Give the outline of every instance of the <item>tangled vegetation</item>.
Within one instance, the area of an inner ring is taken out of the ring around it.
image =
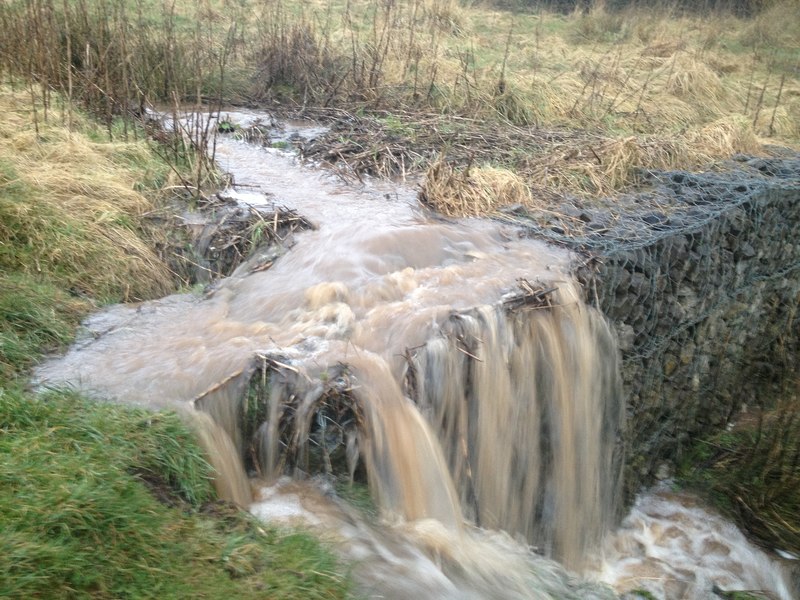
[[[426,170],[443,150],[457,170],[470,166],[513,170],[536,198],[544,188],[587,196],[607,195],[638,183],[643,169],[712,168],[735,153],[768,154],[770,145],[796,146],[800,140],[800,54],[795,33],[800,29],[799,1],[730,2],[731,11],[695,3],[654,6],[652,2],[509,2],[513,10],[446,0],[415,0],[403,3],[362,0],[235,2],[231,0],[155,3],[144,0],[96,0],[74,3],[9,1],[0,8],[0,23],[8,34],[0,43],[0,66],[11,75],[37,74],[29,81],[28,94],[42,98],[46,114],[52,89],[85,106],[108,125],[119,115],[131,117],[152,103],[268,103],[274,109],[344,121],[351,115],[376,115],[383,132],[409,148],[434,142],[437,152],[424,151],[424,160],[396,164],[393,175]],[[488,142],[473,159],[445,133],[437,140],[425,140],[425,125],[431,114],[496,130],[501,141],[515,142],[519,136],[502,134],[515,129],[556,134],[550,143],[524,144],[515,157]],[[377,157],[371,167],[362,159],[356,168],[379,171],[386,167],[384,139],[371,129],[350,132],[364,154]],[[426,193],[430,203],[448,209],[461,201],[446,198],[447,185],[437,182]],[[466,208],[464,215],[495,210],[485,204]],[[428,173],[430,180],[443,173],[438,168]],[[556,135],[567,129],[574,135]]]

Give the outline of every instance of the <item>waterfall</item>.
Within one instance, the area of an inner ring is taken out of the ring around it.
[[[620,388],[616,342],[601,314],[583,303],[579,286],[571,278],[570,254],[495,223],[475,220],[444,222],[417,209],[414,190],[367,181],[359,191],[295,162],[290,155],[224,139],[216,148],[225,168],[250,191],[238,194],[245,202],[266,202],[258,186],[320,226],[294,235],[294,246],[269,263],[246,264],[202,294],[177,295],[139,305],[111,307],[83,323],[86,334],[66,355],[41,365],[35,374],[40,385],[70,385],[101,398],[150,407],[179,410],[191,420],[215,469],[218,494],[267,520],[295,514],[335,543],[365,597],[453,599],[611,598],[610,588],[578,578],[565,569],[602,576],[622,592],[669,571],[645,557],[641,579],[629,578],[627,569],[602,563],[601,538],[619,521],[625,409]],[[340,500],[339,486],[367,484],[380,516],[370,521]],[[637,530],[620,538],[617,563],[630,567],[631,537],[651,535]],[[675,549],[670,547],[660,562],[668,566]],[[706,580],[721,579],[715,565]]]
[[[613,520],[621,492],[623,412],[615,343],[603,319],[580,301],[574,287],[564,287],[545,305],[524,306],[516,310],[488,306],[453,315],[442,328],[442,333],[417,352],[410,366],[417,404],[438,432],[464,511],[481,526],[519,534],[568,566],[579,567],[587,550],[596,545]]]
[[[307,370],[302,359],[260,357],[248,370],[197,399],[196,406],[210,414],[225,429],[250,469],[272,482],[282,475],[305,476],[316,472],[353,478],[359,459],[378,504],[384,512],[410,520],[433,518],[455,529],[465,518],[479,526],[519,536],[566,565],[579,569],[588,551],[595,548],[618,512],[622,465],[621,438],[623,419],[615,342],[603,318],[582,302],[575,285],[563,284],[560,288],[513,294],[502,302],[453,313],[431,328],[427,342],[404,353],[405,369],[398,378],[380,355],[362,349],[332,370],[314,373]]]

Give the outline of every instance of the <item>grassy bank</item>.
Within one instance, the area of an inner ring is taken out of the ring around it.
[[[679,476],[682,484],[703,494],[718,508],[737,522],[751,537],[770,550],[781,549],[800,557],[800,395],[800,379],[795,377],[787,379],[776,391],[776,406],[767,408],[756,408],[747,414],[740,415],[737,423],[729,430],[697,442],[684,458]]]
[[[144,216],[157,208],[152,199],[169,177],[169,169],[151,151],[145,141],[107,142],[94,124],[76,113],[71,131],[53,122],[34,124],[34,109],[24,93],[0,87],[0,200],[0,372],[6,377],[13,377],[31,364],[41,352],[58,348],[70,339],[77,323],[92,308],[107,302],[149,299],[163,295],[176,284],[167,264],[152,249],[154,239],[145,231]]]
[[[105,302],[154,298],[172,290],[176,282],[165,262],[151,249],[155,233],[147,229],[143,218],[158,207],[159,190],[169,183],[172,171],[143,139],[109,143],[106,131],[74,110],[70,130],[58,124],[60,119],[36,120],[28,96],[0,86],[0,296],[0,555],[0,597],[33,598],[225,598],[345,598],[348,583],[332,554],[310,535],[279,530],[256,522],[234,507],[215,502],[210,469],[191,433],[175,414],[154,414],[119,406],[90,402],[70,393],[50,393],[37,398],[25,389],[26,372],[44,353],[63,348],[72,338],[81,318]]]
[[[333,557],[311,535],[280,531],[256,522],[234,507],[214,502],[208,466],[192,437],[176,415],[149,413],[86,401],[71,394],[51,394],[36,400],[13,386],[4,385],[0,401],[0,549],[4,558],[0,567],[0,596],[25,598],[227,598],[343,598],[348,585]]]

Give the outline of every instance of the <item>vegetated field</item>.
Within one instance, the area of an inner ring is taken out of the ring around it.
[[[508,189],[531,191],[529,202],[543,202],[552,191],[604,196],[638,183],[642,168],[712,168],[733,153],[767,153],[764,144],[796,147],[800,140],[800,3],[796,0],[737,2],[754,12],[747,19],[719,9],[698,8],[694,11],[632,0],[614,11],[600,0],[563,15],[537,3],[521,2],[518,11],[453,0],[305,0],[172,2],[104,0],[66,5],[40,0],[54,15],[51,19],[28,13],[23,2],[9,2],[0,9],[0,21],[10,33],[0,45],[0,57],[10,73],[26,73],[34,65],[43,90],[54,88],[91,107],[105,120],[132,102],[189,101],[268,103],[274,108],[339,120],[353,116],[357,125],[337,131],[344,146],[329,159],[353,159],[357,166],[383,173],[425,169],[444,151],[449,168],[429,173],[440,180],[427,195],[427,201],[451,214],[486,212],[505,201],[489,182],[522,179]],[[495,203],[473,207],[449,201],[443,190],[458,186],[458,178],[487,191]],[[36,50],[18,52],[30,38],[42,38]],[[487,175],[476,173],[485,166],[496,170]],[[510,171],[498,179],[496,169]]]
[[[226,96],[332,119],[341,125],[335,130],[337,147],[325,156],[377,174],[403,174],[427,168],[443,154],[446,163],[429,172],[425,199],[446,214],[485,214],[504,204],[521,202],[541,206],[554,192],[590,197],[612,194],[639,182],[642,169],[713,168],[735,153],[763,154],[770,145],[796,147],[800,140],[800,4],[795,0],[759,3],[760,10],[745,18],[720,10],[684,11],[675,6],[649,6],[633,1],[614,11],[598,0],[585,9],[560,14],[532,2],[513,10],[451,0],[415,0],[408,2],[381,2],[374,0],[310,0],[304,3],[275,0],[239,12],[223,2],[206,4],[202,14],[221,30],[231,32]],[[463,196],[464,186],[484,191],[475,198]]]
[[[642,168],[710,168],[735,153],[765,153],[764,143],[794,146],[800,141],[799,3],[778,1],[746,20],[724,13],[682,13],[676,9],[631,7],[613,12],[597,2],[586,11],[563,15],[538,8],[525,11],[494,10],[481,5],[466,7],[452,1],[354,2],[271,3],[259,22],[272,25],[255,33],[258,70],[250,93],[312,105],[337,106],[352,113],[371,112],[391,137],[398,138],[428,160],[386,160],[386,137],[352,131],[356,147],[342,148],[341,155],[373,153],[385,170],[429,165],[431,151],[446,151],[449,166],[429,172],[429,181],[436,180],[426,199],[448,214],[485,213],[506,202],[540,203],[554,190],[587,196],[606,195],[637,183]],[[486,191],[494,203],[454,201],[445,190],[457,190],[460,183]],[[466,128],[480,135],[455,135]],[[430,112],[438,115],[438,123],[424,117]],[[497,168],[510,172],[498,177]],[[508,185],[515,176],[520,184]]]

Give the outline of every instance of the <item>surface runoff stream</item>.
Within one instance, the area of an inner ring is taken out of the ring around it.
[[[291,207],[316,226],[294,235],[293,245],[268,268],[249,262],[202,294],[181,294],[142,304],[113,306],[86,321],[85,334],[66,355],[42,364],[35,377],[42,386],[71,386],[102,399],[182,412],[193,423],[215,469],[218,493],[267,521],[311,527],[334,546],[352,569],[359,597],[455,599],[611,598],[636,590],[660,598],[719,598],[715,590],[755,590],[786,600],[792,598],[782,567],[749,544],[735,528],[683,497],[663,489],[642,493],[627,518],[621,514],[624,418],[616,342],[603,316],[586,304],[570,273],[570,253],[521,236],[516,230],[485,220],[445,220],[420,208],[412,185],[363,179],[357,187],[339,180],[329,170],[299,161],[292,153],[223,136],[216,143],[216,159],[238,185],[226,192],[245,205]],[[315,136],[320,128],[283,124],[283,136]],[[369,486],[369,509],[357,510],[346,498]],[[241,112],[228,115],[244,127],[268,116]]]

